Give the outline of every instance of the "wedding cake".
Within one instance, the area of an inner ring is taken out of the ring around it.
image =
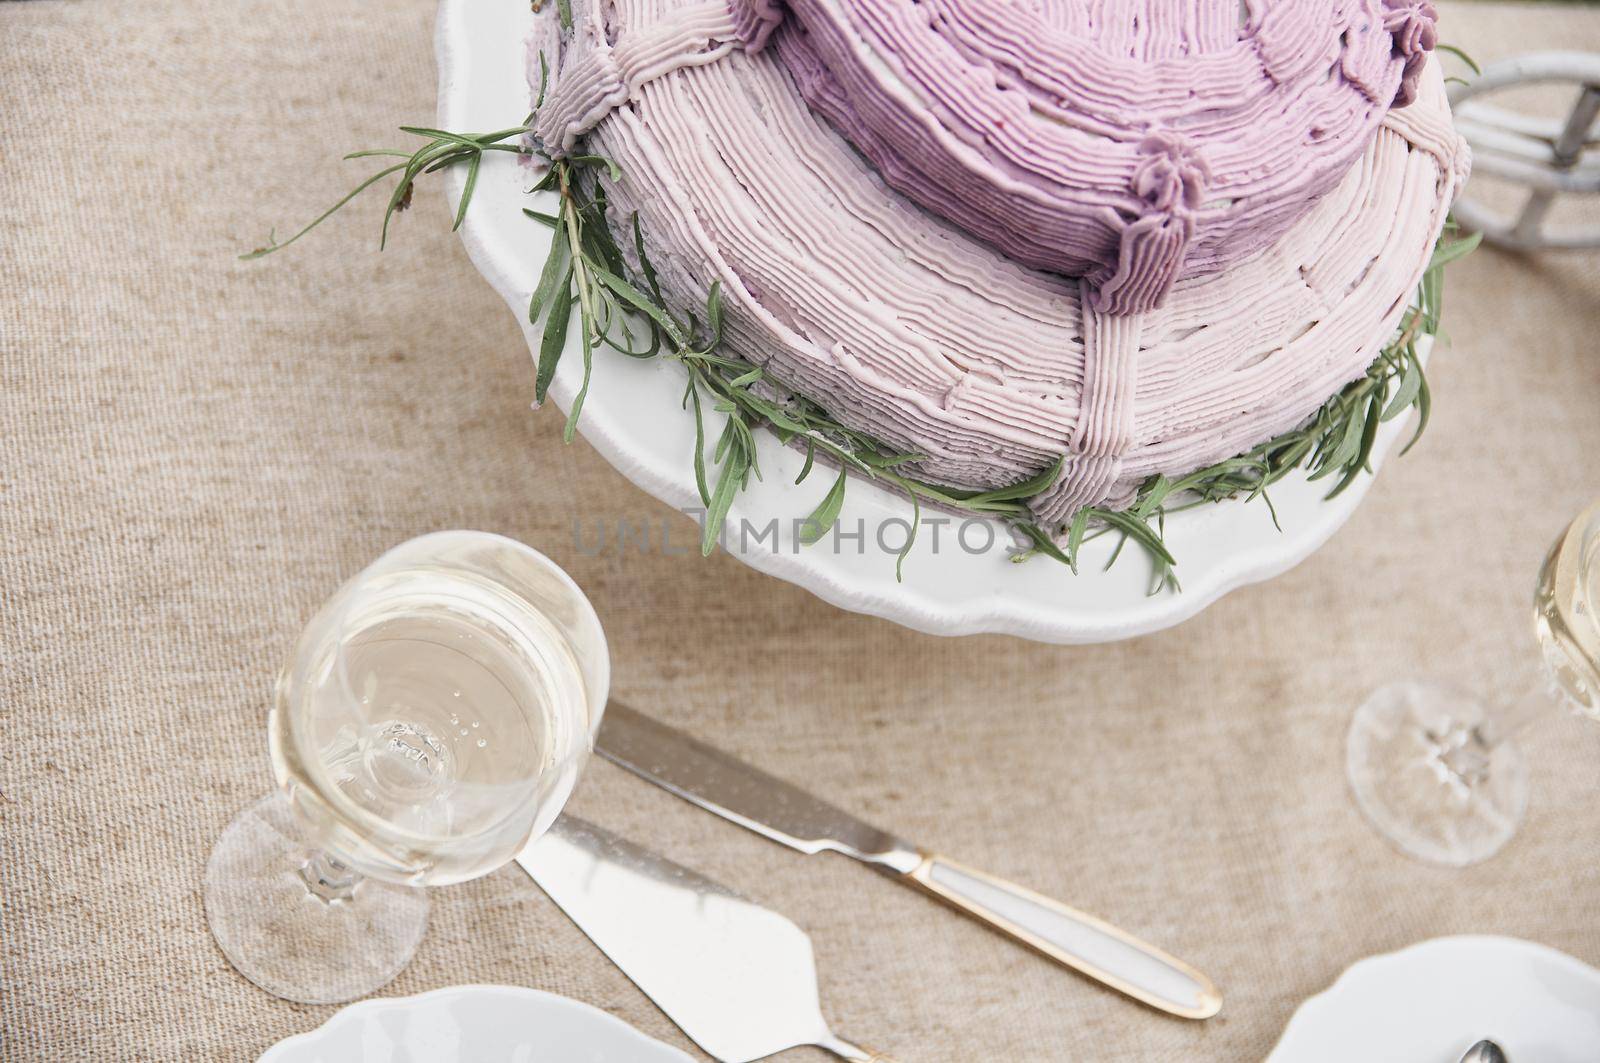
[[[656,285],[669,305],[703,307],[710,286],[721,284],[723,354],[747,362],[844,425],[918,459],[904,470],[929,482],[973,491],[1006,487],[1061,462],[1061,474],[1026,502],[1039,525],[1058,529],[1084,506],[1126,507],[1141,482],[1217,463],[1298,426],[1374,362],[1406,313],[1467,169],[1468,152],[1452,126],[1436,62],[1432,6],[1410,0],[795,0],[565,0],[542,11],[529,47],[537,139],[548,153],[604,155],[618,170],[595,170],[614,229],[633,217]],[[635,280],[645,272],[628,223],[615,240]]]

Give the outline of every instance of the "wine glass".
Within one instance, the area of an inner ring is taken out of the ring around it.
[[[516,541],[486,533],[450,530],[413,539],[390,550],[341,587],[306,627],[277,683],[267,729],[278,791],[240,812],[217,841],[205,870],[204,899],[210,929],[226,957],[246,978],[279,997],[306,1003],[336,1003],[368,994],[390,981],[408,963],[427,925],[427,886],[464,882],[503,865],[555,820],[585,763],[608,696],[609,660],[603,632],[589,602],[569,577],[543,555]]]
[[[1526,808],[1529,787],[1526,764],[1512,736],[1548,715],[1552,702],[1600,721],[1600,500],[1578,516],[1559,537],[1540,571],[1534,597],[1534,633],[1542,653],[1538,683],[1518,700],[1493,709],[1471,694],[1435,682],[1409,681],[1381,687],[1354,713],[1347,740],[1347,774],[1359,806],[1375,827],[1403,852],[1428,862],[1461,867],[1488,859],[1515,834]]]

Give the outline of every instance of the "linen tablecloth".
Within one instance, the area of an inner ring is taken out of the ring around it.
[[[635,489],[582,442],[562,446],[557,411],[530,412],[534,373],[515,320],[466,259],[438,187],[426,187],[377,255],[378,198],[360,203],[288,253],[250,264],[235,256],[320,210],[366,169],[338,155],[402,140],[393,127],[433,116],[432,0],[295,0],[150,4],[0,2],[0,589],[0,1056],[9,1059],[248,1058],[333,1013],[274,1000],[237,976],[208,937],[198,888],[209,847],[233,814],[270,787],[263,722],[272,678],[303,622],[339,581],[396,541],[443,526],[494,529],[539,546],[591,594],[612,641],[616,693],[920,841],[1100,914],[1200,965],[1226,990],[1222,1016],[1202,1024],[1165,1019],[1097,988],[841,857],[801,858],[595,761],[571,807],[785,912],[814,935],[825,1010],[838,1030],[910,1060],[1237,1060],[1263,1057],[1295,1007],[1358,958],[1445,933],[1521,935],[1600,962],[1600,728],[1558,718],[1526,738],[1534,789],[1527,825],[1499,857],[1465,872],[1425,867],[1395,854],[1360,818],[1343,781],[1343,740],[1349,712],[1375,683],[1422,672],[1500,697],[1514,694],[1534,654],[1528,620],[1531,580],[1552,537],[1600,486],[1600,257],[1475,255],[1449,276],[1445,326],[1453,341],[1433,362],[1436,418],[1419,448],[1389,466],[1356,517],[1318,554],[1282,579],[1235,593],[1179,629],[1124,644],[1064,650],[995,636],[946,641],[841,611],[729,559],[580,547],[573,522],[669,522],[687,540],[689,522]],[[687,1041],[514,867],[434,894],[433,925],[389,996],[471,981],[532,986],[583,999],[686,1049]],[[1600,48],[1600,9],[1451,4],[1442,35],[1485,58],[1536,47]]]

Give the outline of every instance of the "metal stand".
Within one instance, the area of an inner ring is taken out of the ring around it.
[[[1471,186],[1453,210],[1464,227],[1482,232],[1486,241],[1517,250],[1600,248],[1600,226],[1553,227],[1547,223],[1550,210],[1558,195],[1600,195],[1600,137],[1595,128],[1600,111],[1600,55],[1572,52],[1550,52],[1524,56],[1492,64],[1467,85],[1453,85],[1450,94],[1457,127],[1473,149],[1473,174],[1493,176],[1529,189],[1522,211],[1513,218],[1501,217],[1470,198]],[[1510,111],[1480,99],[1490,94],[1529,85],[1572,83],[1577,99],[1565,117],[1547,118]]]

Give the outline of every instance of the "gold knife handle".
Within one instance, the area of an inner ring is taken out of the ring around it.
[[[1159,1010],[1184,1018],[1203,1019],[1216,1014],[1221,1008],[1221,994],[1207,977],[1180,961],[1097,918],[1002,879],[984,873],[937,854],[929,854],[905,877],[922,889],[963,912],[1016,939],[1060,963]]]

